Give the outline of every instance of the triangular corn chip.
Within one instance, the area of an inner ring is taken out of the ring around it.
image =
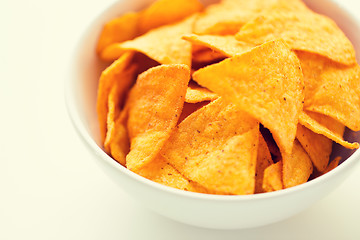
[[[184,39],[191,42],[192,44],[205,46],[228,57],[230,57],[234,56],[238,54],[241,54],[251,49],[256,46],[254,45],[249,43],[243,42],[236,40],[234,36],[230,35],[225,36],[205,35],[200,35],[190,34],[192,35],[187,35],[183,36],[183,40]]]
[[[223,192],[229,194],[250,194],[254,193],[255,183],[255,170],[259,131],[259,125],[257,121],[244,112],[238,110],[235,105],[229,104],[220,98],[197,110],[180,123],[160,152],[167,160],[171,164],[182,174],[187,178],[198,183],[208,189]]]
[[[265,192],[270,192],[279,190],[283,189],[282,172],[283,168],[282,163],[282,161],[279,161],[279,162],[272,164],[265,169],[264,171],[264,175],[263,180],[262,187]]]
[[[351,149],[355,149],[359,148],[359,143],[350,143],[344,140],[342,136],[344,131],[344,126],[340,123],[335,120],[317,113],[306,112],[302,112],[299,116],[299,122],[306,127],[310,129],[314,132],[325,136],[339,144],[347,148]]]
[[[191,43],[182,39],[183,35],[191,33],[194,16],[192,16],[181,22],[171,25],[166,25],[152,30],[143,35],[131,40],[121,43],[113,44],[104,49],[101,55],[101,59],[109,61],[116,59],[128,50],[134,50],[142,53],[162,64],[185,64],[191,67],[191,57],[192,53],[191,48]]]
[[[107,47],[114,43],[118,43],[132,39],[138,35],[138,31],[137,24],[138,26],[139,13],[130,12],[125,14],[106,23],[103,28],[97,43],[97,53],[100,54]]]
[[[182,110],[186,91],[190,77],[190,70],[186,65],[178,64],[163,65],[149,69],[138,77],[137,81],[129,96],[129,108],[128,129],[131,145],[131,149],[126,158],[126,164],[129,169],[135,172],[145,165],[153,160],[156,156],[169,136],[171,132],[176,125]]]
[[[304,150],[299,142],[296,139],[294,142],[293,152],[290,154],[283,154],[283,180],[284,188],[292,187],[307,182],[309,178],[313,171],[313,166],[311,161],[305,150]]]
[[[133,79],[125,74],[128,66],[132,58],[133,55],[130,51],[118,59],[102,72],[99,82],[98,86],[97,103],[97,111],[99,123],[101,138],[104,142],[107,129],[108,102],[109,94],[115,82],[119,82],[116,84],[119,84],[118,89],[122,93],[118,93],[118,98],[122,98],[125,94],[131,84]]]
[[[295,138],[299,114],[302,110],[303,92],[303,84],[301,68],[298,58],[288,48],[282,41],[273,41],[252,49],[252,50],[241,55],[226,59],[218,64],[214,64],[199,70],[193,74],[193,79],[199,84],[207,88],[232,102],[261,122],[264,126],[270,130],[280,149],[288,153],[291,153],[293,142]]]
[[[206,193],[210,193],[205,188],[194,182],[187,179],[183,176],[175,169],[159,154],[152,162],[152,164],[149,164],[139,170],[138,174],[148,179],[153,181],[164,185],[182,190],[195,192]]]
[[[329,162],[329,158],[332,151],[332,147],[333,143],[332,140],[320,134],[318,134],[298,123],[298,127],[296,137],[304,149],[308,154],[314,165],[318,171],[323,172],[327,166]]]
[[[204,102],[193,103],[189,103],[185,102],[180,116],[178,122],[179,123],[181,122],[189,116],[194,112],[201,108],[209,103],[209,101],[202,101]]]
[[[194,28],[194,33],[202,35],[206,34],[215,35],[232,35],[239,31],[242,26],[256,16],[260,12],[265,9],[268,8],[278,1],[276,0],[250,0],[252,1],[244,0],[226,0],[217,4],[211,5],[205,9],[205,11],[201,14],[199,16],[195,23]]]
[[[139,31],[141,35],[152,29],[165,25],[174,23],[183,19],[193,14],[202,10],[204,6],[197,0],[158,0],[151,5],[143,11],[141,13],[139,19]]]
[[[320,54],[340,63],[351,65],[356,63],[355,52],[351,43],[339,28],[334,21],[325,16],[315,13],[310,10],[306,10],[300,11],[296,9],[292,11],[286,8],[279,7],[275,7],[263,12],[256,18],[244,25],[236,35],[236,39],[255,44],[261,44],[268,41],[279,39],[284,39],[292,49],[305,51]]]

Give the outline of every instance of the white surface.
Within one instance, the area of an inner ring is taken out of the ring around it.
[[[309,209],[294,217],[280,223],[256,229],[228,231],[221,231],[196,228],[177,223],[154,214],[138,206],[102,173],[74,131],[66,112],[63,95],[63,85],[71,52],[79,36],[90,21],[115,0],[91,1],[80,0],[46,1],[42,0],[26,1],[14,1],[6,0],[0,2],[0,69],[2,86],[0,90],[0,219],[0,239],[124,239],[309,239],[360,239],[360,230],[358,223],[360,196],[360,167],[339,188]],[[360,9],[360,3],[355,0],[344,0],[340,4],[356,15]]]

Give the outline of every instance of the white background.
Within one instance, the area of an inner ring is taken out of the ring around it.
[[[64,102],[63,91],[64,80],[68,71],[70,55],[75,44],[85,27],[114,0],[91,1],[87,0],[73,0],[47,1],[43,0],[21,1],[0,0],[0,189],[0,240],[40,239],[53,239],[198,239],[277,239],[360,239],[360,166],[339,188],[304,212],[283,222],[256,229],[225,231],[201,229],[171,221],[142,208],[129,197],[100,170],[75,132],[67,115]],[[355,15],[360,11],[360,1],[344,0],[339,3]]]

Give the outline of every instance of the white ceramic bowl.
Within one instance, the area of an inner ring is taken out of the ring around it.
[[[208,195],[182,191],[164,186],[148,180],[137,175],[120,165],[110,157],[102,150],[99,138],[97,117],[95,107],[97,83],[100,72],[104,67],[100,64],[94,51],[97,38],[104,23],[118,15],[133,10],[139,10],[151,2],[147,0],[133,0],[131,1],[119,1],[111,6],[93,21],[85,31],[71,60],[70,76],[66,81],[66,100],[69,113],[77,131],[84,141],[105,173],[133,198],[149,208],[162,215],[187,224],[209,228],[228,229],[256,227],[276,222],[285,219],[298,213],[326,195],[337,187],[351,172],[360,159],[360,150],[354,152],[335,147],[334,151],[341,154],[346,160],[338,167],[332,171],[318,178],[296,187],[270,193],[245,196],[226,196]],[[353,43],[358,53],[360,53],[360,28],[351,16],[332,2],[327,0],[308,1],[308,5],[314,10],[329,16],[337,22]],[[360,140],[360,134],[347,132],[344,137],[350,140]]]

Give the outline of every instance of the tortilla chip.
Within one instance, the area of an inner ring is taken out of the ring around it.
[[[133,56],[133,53],[129,52],[118,59],[102,72],[99,82],[98,86],[97,101],[97,110],[100,132],[102,143],[105,139],[105,137],[107,130],[108,100],[109,94],[116,81],[119,85],[118,88],[121,92],[117,94],[119,99],[123,97],[131,84],[133,80],[132,77],[126,75],[126,70]]]
[[[360,130],[360,68],[357,64],[351,67],[341,67],[335,64],[328,64],[320,76],[321,84],[317,89],[315,93],[312,97],[310,103],[305,109],[313,111],[332,117],[356,132]]]
[[[135,172],[143,166],[152,161],[156,156],[169,136],[178,121],[183,106],[186,91],[190,77],[190,70],[186,65],[176,64],[171,65],[163,65],[156,67],[150,69],[139,76],[136,83],[129,96],[129,108],[128,129],[131,145],[131,149],[126,158],[126,164],[129,169]]]
[[[110,154],[117,162],[124,166],[126,165],[126,156],[130,150],[130,144],[127,131],[126,124],[127,117],[128,113],[127,108],[124,108],[118,117],[113,123],[110,119],[111,117],[108,118],[108,129],[104,143],[104,147],[106,152]]]
[[[97,53],[100,54],[107,47],[112,44],[116,43],[120,43],[124,41],[132,39],[137,36],[138,32],[137,26],[139,17],[138,13],[131,12],[125,14],[118,18],[112,20],[106,23],[103,28],[97,43]]]
[[[266,191],[263,187],[264,172],[266,168],[273,164],[272,157],[266,142],[265,141],[262,135],[260,133],[259,138],[259,142],[257,160],[256,166],[255,185],[255,193],[262,193]]]
[[[229,104],[221,98],[219,98],[193,113],[180,123],[160,152],[167,160],[171,164],[182,174],[187,178],[198,183],[206,188],[210,190],[223,192],[229,194],[250,194],[254,193],[255,183],[255,169],[257,152],[259,129],[259,123],[247,114],[238,109],[235,105]]]
[[[282,167],[282,161],[279,161],[279,162],[272,164],[269,166],[264,170],[264,174],[262,186],[264,192],[270,192],[279,190],[283,189],[282,174],[283,165]]]
[[[295,138],[298,120],[298,116],[302,109],[303,93],[303,84],[301,68],[297,57],[288,48],[282,41],[273,41],[258,47],[254,48],[249,52],[229,58],[217,64],[211,65],[197,71],[193,74],[193,79],[199,84],[207,88],[232,102],[261,122],[264,126],[270,130],[280,149],[287,153],[291,153],[293,142]]]
[[[278,6],[265,11],[257,17],[244,25],[236,35],[236,39],[259,45],[271,40],[284,39],[291,48],[295,50],[300,50],[321,55],[343,64],[351,65],[356,63],[355,51],[351,43],[339,28],[334,21],[327,17],[316,13],[310,10],[304,10],[300,11],[296,9],[292,10]]]
[[[127,42],[113,44],[104,49],[101,55],[102,60],[109,61],[115,60],[125,52],[129,50],[137,51],[142,53],[162,64],[185,64],[191,67],[191,57],[192,53],[191,48],[191,44],[181,38],[183,35],[191,33],[194,16],[192,16],[181,22],[171,25],[166,25],[152,30],[141,36]]]
[[[129,88],[135,77],[134,73],[136,69],[135,65],[125,70],[122,75],[122,78],[115,81],[113,87],[112,87],[108,97],[107,129],[106,136],[104,142],[104,148],[106,152],[110,154],[116,160],[123,165],[125,165],[125,159],[126,155],[129,151],[129,142],[126,129],[127,109],[121,110],[123,103],[124,105],[126,92]]]
[[[185,102],[190,103],[197,103],[205,101],[212,101],[218,98],[219,96],[216,94],[207,89],[200,86],[193,82],[190,82],[187,89],[185,97]]]
[[[199,1],[195,0],[158,0],[146,9],[141,12],[139,22],[139,31],[141,35],[152,29],[165,25],[174,23],[183,19],[193,14],[202,10],[203,6]]]
[[[184,39],[191,42],[192,44],[197,45],[201,45],[209,48],[219,53],[224,56],[230,57],[234,56],[238,54],[241,54],[252,49],[255,45],[249,43],[243,42],[236,40],[234,36],[230,35],[225,36],[205,35],[201,35],[190,34],[192,35],[187,35],[183,36],[183,40]]]
[[[315,133],[309,129],[298,123],[298,127],[296,137],[300,143],[309,156],[313,164],[319,172],[323,172],[327,166],[329,162],[330,155],[332,151],[332,147],[333,143],[332,140],[320,134]]]
[[[152,163],[145,166],[139,170],[138,174],[148,179],[153,181],[164,185],[182,190],[194,192],[205,193],[210,193],[208,190],[198,184],[187,179],[183,176],[174,168],[159,154],[152,162]]]
[[[359,148],[359,143],[355,142],[356,143],[350,143],[344,140],[342,136],[344,131],[344,126],[340,123],[339,123],[335,120],[317,113],[306,112],[302,112],[299,116],[299,121],[300,123],[314,132],[318,134],[321,134],[325,136],[339,144],[347,148],[351,149],[355,149]],[[319,121],[323,122],[321,123],[317,122]],[[313,119],[316,118],[317,120]]]
[[[292,187],[307,182],[310,176],[313,171],[313,166],[311,161],[305,150],[302,147],[298,140],[295,140],[294,143],[293,152],[290,154],[283,154],[283,180],[284,188]]]
[[[214,35],[232,35],[238,32],[240,28],[254,17],[260,12],[265,9],[271,6],[278,1],[274,0],[254,0],[250,1],[240,0],[226,0],[228,1],[223,1],[217,4],[211,5],[201,14],[199,16],[194,25],[194,33],[201,35],[207,34]]]

